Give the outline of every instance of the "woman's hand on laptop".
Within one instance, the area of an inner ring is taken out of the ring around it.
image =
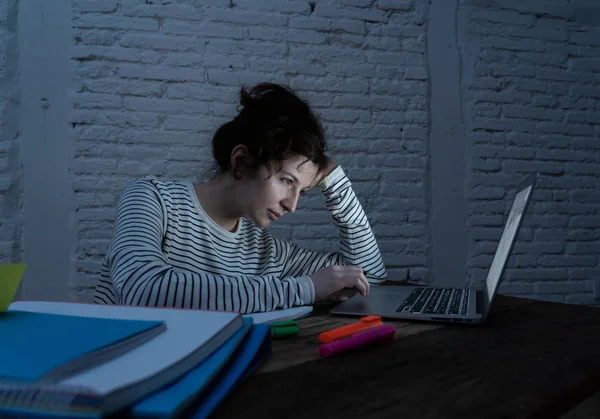
[[[369,295],[369,283],[362,269],[357,266],[332,265],[315,273],[310,277],[313,282],[315,291],[315,301],[343,301],[348,298],[347,292],[339,292],[348,288],[354,288],[363,296]]]
[[[355,288],[345,288],[343,289],[333,293],[328,296],[327,301],[334,302],[342,302],[347,300],[357,294],[358,290]]]

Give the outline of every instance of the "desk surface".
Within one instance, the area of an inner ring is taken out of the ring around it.
[[[318,351],[318,333],[357,319],[327,315],[330,305],[316,306],[311,317],[299,320],[301,331],[297,337],[273,342],[273,353],[269,360],[228,397],[215,413],[215,417],[257,416],[307,418],[391,417],[398,418],[471,418],[575,417],[563,415],[600,389],[600,308],[561,304],[498,296],[487,323],[480,326],[447,325],[385,320],[397,328],[396,339],[390,344],[331,359],[319,358]]]

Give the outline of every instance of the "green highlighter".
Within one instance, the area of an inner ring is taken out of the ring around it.
[[[286,321],[280,321],[271,323],[270,332],[272,339],[284,339],[293,336],[297,335],[299,332],[299,328],[297,322],[293,320]]]

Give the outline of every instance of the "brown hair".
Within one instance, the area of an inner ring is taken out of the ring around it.
[[[266,166],[271,176],[274,172],[269,163],[274,161],[278,166],[275,171],[281,170],[281,162],[293,155],[304,156],[322,170],[326,162],[325,152],[327,147],[324,131],[319,120],[312,112],[308,103],[297,96],[290,87],[271,83],[261,83],[247,91],[242,87],[240,95],[239,113],[235,118],[218,128],[212,139],[213,155],[218,167],[218,173],[228,173],[231,169],[231,153],[236,146],[243,145],[247,148],[249,156],[243,167],[234,169],[234,178],[239,179],[247,168],[254,173],[261,165]]]

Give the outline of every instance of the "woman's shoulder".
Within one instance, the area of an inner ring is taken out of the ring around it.
[[[192,183],[179,180],[166,179],[151,175],[139,177],[132,181],[126,188],[122,195],[123,201],[140,200],[147,202],[155,201],[158,205],[164,206],[166,211],[177,211],[177,208],[183,206],[187,208],[193,206],[193,201],[190,196],[190,188],[193,188]]]
[[[153,175],[145,175],[147,176],[139,177],[130,183],[129,188],[142,188],[151,189],[160,194],[168,194],[187,193],[189,188],[190,182],[178,180],[166,179]]]
[[[130,203],[135,202],[144,205],[154,205],[168,217],[197,217],[198,213],[194,198],[193,185],[191,181],[185,181],[161,178],[157,176],[147,175],[148,176],[139,177],[131,182],[123,195],[122,201]]]

